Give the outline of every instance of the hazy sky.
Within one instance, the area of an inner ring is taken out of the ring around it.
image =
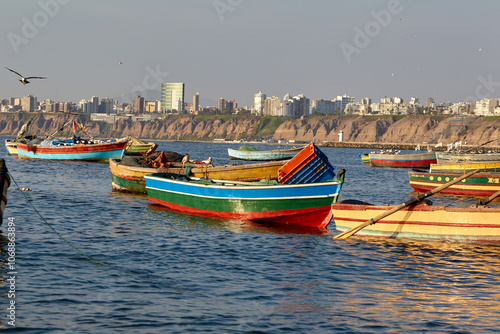
[[[134,96],[159,97],[160,82],[184,82],[186,86],[185,101],[191,103],[193,94],[199,92],[202,105],[214,105],[219,97],[236,100],[240,106],[253,105],[253,95],[261,91],[269,96],[297,95],[302,93],[311,99],[331,99],[344,94],[360,99],[368,96],[376,103],[384,96],[398,96],[407,101],[414,95],[424,102],[427,97],[433,97],[437,102],[500,97],[500,1],[420,0],[360,1],[294,0],[41,0],[1,0],[0,7],[2,65],[13,69],[26,76],[47,76],[48,80],[35,80],[23,87],[16,75],[1,67],[0,74],[0,98],[19,97],[31,94],[43,99],[78,102],[91,96],[119,98]]]

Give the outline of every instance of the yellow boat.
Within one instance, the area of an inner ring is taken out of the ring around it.
[[[180,163],[173,163],[167,168],[162,168],[142,167],[134,165],[127,165],[131,159],[125,159],[121,160],[115,159],[109,159],[112,181],[112,188],[116,191],[128,192],[142,194],[146,194],[145,180],[143,176],[158,172],[165,172],[179,174],[185,174],[192,177],[206,177],[211,179],[241,181],[252,181],[264,179],[278,179],[278,170],[288,161],[280,161],[252,164],[217,165],[189,164],[185,167]]]
[[[158,146],[156,143],[152,142],[145,142],[141,140],[134,137],[129,136],[129,139],[128,144],[125,151],[125,155],[132,156],[141,156],[144,154],[150,154],[154,152]]]
[[[362,236],[424,240],[448,241],[472,243],[500,244],[500,208],[481,206],[459,208],[444,206],[435,206],[422,203],[418,203],[400,210],[358,231],[355,235]],[[390,205],[380,206],[357,201],[348,200],[332,204],[332,212],[336,229],[340,231],[346,231],[359,225],[395,207]]]

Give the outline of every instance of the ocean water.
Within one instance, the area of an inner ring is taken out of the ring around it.
[[[8,156],[3,145],[0,151],[15,181],[9,189],[1,236],[0,270],[3,278],[0,290],[0,324],[5,331],[32,333],[497,333],[500,329],[500,247],[449,243],[405,241],[355,237],[345,240],[332,239],[337,232],[332,223],[325,232],[294,227],[274,227],[246,222],[220,220],[173,213],[152,204],[147,198],[112,192],[108,164],[78,162],[26,161]],[[411,190],[406,169],[373,169],[362,164],[356,154],[368,151],[359,149],[321,148],[337,171],[344,167],[347,174],[342,196],[378,204],[399,204],[409,199]],[[159,142],[159,150],[170,150],[200,160],[211,156],[215,163],[229,163],[226,147],[239,148],[238,144]],[[475,202],[477,198],[449,196],[432,196],[434,204],[465,205]],[[9,258],[8,222],[15,223],[15,259]],[[15,190],[17,186],[31,189],[26,192]],[[266,150],[277,146],[256,145]]]

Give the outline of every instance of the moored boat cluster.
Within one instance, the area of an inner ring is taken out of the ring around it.
[[[5,144],[9,154],[16,155],[21,159],[50,160],[76,160],[109,162],[112,190],[147,196],[154,203],[170,210],[186,214],[216,217],[222,219],[250,220],[268,224],[291,224],[324,229],[333,221],[335,228],[341,232],[335,238],[346,238],[352,235],[464,242],[500,243],[500,223],[497,219],[500,209],[486,205],[500,195],[500,153],[444,152],[404,153],[395,149],[359,155],[363,163],[372,167],[408,168],[409,184],[418,195],[399,206],[375,205],[355,200],[339,200],[346,170],[335,172],[326,155],[313,143],[298,148],[263,151],[254,148],[228,149],[228,157],[245,163],[214,165],[212,159],[193,161],[188,156],[169,151],[156,151],[158,144],[131,137],[113,140],[83,139],[85,128],[72,120],[65,125],[70,125],[74,132],[72,136],[54,134],[41,138],[25,135],[27,128],[22,129],[15,140],[7,140]],[[430,205],[425,199],[437,193],[472,196],[490,196],[473,207],[457,208]],[[7,182],[3,180],[2,210],[5,205]]]

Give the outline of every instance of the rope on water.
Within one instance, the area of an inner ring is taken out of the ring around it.
[[[73,245],[52,227],[40,213],[22,190],[21,191],[21,192],[28,203],[38,215],[47,226],[63,241],[79,253],[85,257],[93,261],[98,264],[105,266],[109,266],[110,265],[105,263],[101,261],[100,261],[85,253]],[[11,173],[7,171],[12,180],[17,187],[17,188],[21,189],[14,178]]]

